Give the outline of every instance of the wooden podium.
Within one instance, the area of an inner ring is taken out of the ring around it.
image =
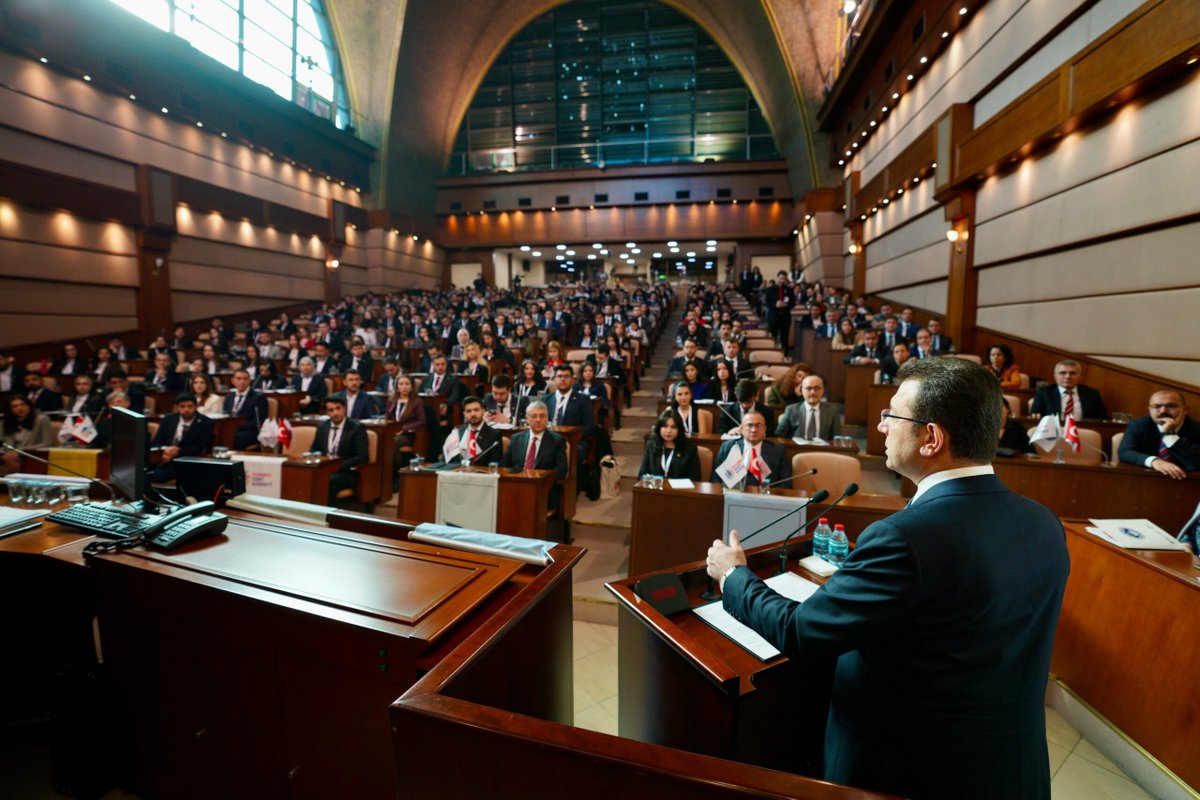
[[[516,473],[501,469],[496,521],[496,531],[504,534],[545,539],[547,535],[547,518],[549,494],[555,480],[554,470],[522,470]],[[438,471],[406,468],[400,471],[400,486],[397,518],[411,523],[436,522],[437,487]],[[460,467],[455,470],[481,471],[486,472],[486,468],[472,467]]]

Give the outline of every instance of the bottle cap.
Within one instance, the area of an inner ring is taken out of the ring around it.
[[[820,518],[819,519],[818,524],[827,525],[828,523],[828,519],[823,517],[822,517]]]
[[[834,525],[835,530],[840,530],[844,531],[845,529],[844,525],[840,523]]]

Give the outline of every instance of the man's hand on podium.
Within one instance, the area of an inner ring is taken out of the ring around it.
[[[737,530],[731,530],[729,537],[731,543],[727,545],[719,539],[714,540],[708,551],[706,569],[708,575],[715,580],[719,581],[722,589],[725,577],[737,566],[746,565],[747,561],[744,551],[741,546]]]

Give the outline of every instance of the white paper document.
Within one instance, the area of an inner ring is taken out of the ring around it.
[[[724,609],[720,600],[706,605],[698,607],[693,610],[701,619],[763,661],[779,656],[782,653],[764,638],[743,623],[737,620]],[[801,603],[818,590],[818,585],[791,572],[769,578],[766,584],[783,596]]]
[[[685,479],[668,479],[669,486],[673,489],[689,489],[694,488],[695,484],[689,479],[683,478]]]
[[[1186,550],[1188,546],[1147,519],[1089,519],[1093,527],[1085,528],[1088,532],[1125,549],[1166,550]]]

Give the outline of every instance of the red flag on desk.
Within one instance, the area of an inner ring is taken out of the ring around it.
[[[289,447],[292,440],[292,429],[289,422],[281,417],[278,422],[278,430],[277,435],[278,443],[284,448]]]
[[[1078,451],[1080,447],[1080,440],[1075,419],[1073,417],[1067,416],[1063,437],[1066,442],[1070,445],[1073,451]]]

